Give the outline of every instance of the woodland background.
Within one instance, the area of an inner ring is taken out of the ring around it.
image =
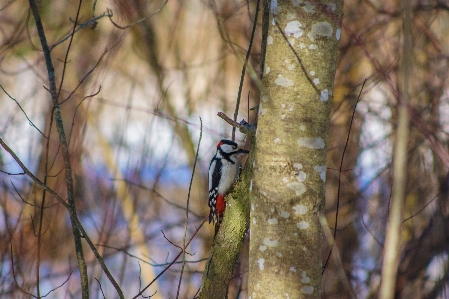
[[[213,225],[205,225],[196,233],[207,214],[207,168],[219,139],[231,137],[231,127],[215,115],[219,110],[233,116],[245,54],[250,41],[257,1],[117,1],[40,1],[39,8],[54,63],[63,119],[70,149],[78,217],[127,298],[134,296],[164,270],[179,252],[183,243],[189,185],[198,143],[200,147],[189,203],[187,239],[193,238],[188,248],[181,280],[182,259],[170,267],[144,294],[153,298],[176,298],[193,298],[198,291],[213,237]],[[332,233],[337,225],[335,245],[327,264],[332,238],[326,233],[323,247],[323,298],[375,298],[380,283],[382,254],[394,174],[391,170],[398,98],[400,51],[403,39],[400,1],[346,0],[341,34],[340,49],[334,92],[327,170],[326,217]],[[401,247],[397,292],[399,298],[449,298],[449,181],[447,159],[447,146],[449,135],[449,1],[413,1],[412,18],[413,49],[410,109],[411,129],[408,157],[406,208],[401,230],[404,243]],[[80,286],[70,220],[65,208],[28,177],[5,150],[0,150],[0,298],[48,297],[53,298],[80,298]],[[30,170],[64,199],[66,194],[62,152],[55,126],[44,59],[34,20],[27,1],[5,0],[0,5],[0,136]],[[91,298],[114,298],[115,291],[88,247],[84,244]],[[257,84],[247,75],[243,87],[238,120],[256,121],[255,107],[258,102]],[[231,282],[229,298],[246,298],[247,250],[245,246]],[[258,25],[248,66],[259,72],[261,33]],[[79,6],[78,32],[70,39]],[[237,141],[244,143],[243,136],[237,133]]]

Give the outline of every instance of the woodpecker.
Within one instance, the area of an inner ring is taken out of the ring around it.
[[[216,153],[210,162],[209,171],[209,200],[208,204],[210,208],[209,223],[217,221],[217,226],[221,223],[223,214],[226,207],[226,203],[224,198],[227,192],[233,184],[238,178],[241,171],[241,164],[238,158],[239,155],[249,153],[249,151],[238,147],[237,143],[229,140],[221,140],[218,144]]]

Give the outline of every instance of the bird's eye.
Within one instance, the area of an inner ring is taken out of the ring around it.
[[[234,149],[238,148],[236,146],[232,146],[233,150]]]

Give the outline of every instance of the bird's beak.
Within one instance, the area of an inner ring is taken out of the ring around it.
[[[240,149],[239,148],[238,153],[243,154],[248,154],[249,152],[249,151],[244,149]]]

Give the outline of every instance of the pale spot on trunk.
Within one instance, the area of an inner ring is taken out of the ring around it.
[[[299,196],[306,192],[307,189],[303,183],[297,182],[292,182],[287,184],[287,187],[293,190],[294,190],[296,195]]]
[[[311,226],[310,225],[308,222],[304,221],[299,221],[301,222],[297,223],[297,227],[300,229],[307,229]]]
[[[325,90],[321,91],[320,96],[320,100],[324,102],[328,101],[329,95],[328,89],[323,89]]]
[[[279,86],[286,87],[290,87],[294,85],[293,81],[289,79],[282,76],[283,75],[278,75],[278,77],[275,81],[275,84]]]
[[[270,240],[270,238],[264,238],[263,243],[264,244],[269,247],[274,247],[278,246],[278,240]]]
[[[306,284],[310,283],[311,279],[308,277],[307,276],[306,272],[304,271],[302,271],[302,275],[301,282],[304,282],[302,283]]]
[[[313,294],[314,288],[315,287],[310,286],[306,286],[302,288],[301,287],[301,291],[305,294]]]
[[[276,218],[270,218],[269,220],[268,218],[268,223],[272,225],[274,225],[278,224],[278,219]]]
[[[293,35],[294,38],[298,38],[302,36],[304,32],[300,27],[302,27],[302,24],[298,21],[292,21],[288,23],[287,24],[284,30],[284,31],[287,36],[292,35]]]
[[[258,261],[260,271],[261,270],[265,269],[264,268],[264,264],[265,260],[263,258],[259,258]]]
[[[281,211],[280,214],[281,217],[285,218],[289,218],[290,214],[290,213],[283,211]]]
[[[323,139],[319,137],[315,138],[302,137],[298,139],[298,145],[302,147],[306,147],[312,149],[320,149],[324,148],[325,144]]]
[[[296,205],[292,208],[295,210],[295,214],[303,215],[307,213],[308,212],[308,208],[304,205],[300,204]]]

